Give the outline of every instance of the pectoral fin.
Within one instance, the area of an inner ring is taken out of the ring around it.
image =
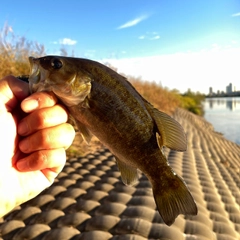
[[[76,120],[75,121],[75,122],[82,137],[84,141],[88,144],[90,143],[92,136],[91,132],[90,132],[86,126],[80,122]]]
[[[165,113],[162,112],[155,108],[151,105],[148,103],[146,103],[146,106],[150,114],[155,122],[158,129],[158,132],[160,136],[158,136],[158,144],[161,146],[165,146],[173,150],[181,151],[185,151],[187,148],[187,142],[185,133],[181,125],[174,119]]]
[[[138,171],[137,169],[130,166],[121,161],[117,158],[115,156],[118,166],[120,173],[121,171],[121,176],[122,180],[125,185],[129,185],[132,186],[136,184],[138,180]]]

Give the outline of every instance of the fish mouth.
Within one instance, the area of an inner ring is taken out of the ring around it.
[[[31,95],[33,92],[40,91],[41,91],[46,88],[48,84],[47,83],[48,71],[42,68],[41,66],[38,58],[30,57],[29,58],[29,59],[31,71],[29,78],[29,88]]]

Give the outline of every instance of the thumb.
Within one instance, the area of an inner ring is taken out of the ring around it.
[[[1,106],[1,108],[3,103],[3,105],[7,111],[12,111],[16,106],[20,102],[29,95],[29,90],[28,83],[26,83],[12,76],[8,76],[0,80],[0,100]]]

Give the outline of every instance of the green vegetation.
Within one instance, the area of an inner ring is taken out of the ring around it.
[[[12,75],[16,76],[29,74],[29,66],[28,57],[31,56],[37,57],[46,55],[44,46],[36,42],[29,41],[24,37],[19,36],[15,35],[11,27],[5,24],[0,33],[0,59],[1,63],[0,74],[0,78],[11,74]],[[157,108],[165,112],[170,114],[174,112],[177,107],[181,107],[186,109],[198,115],[202,115],[203,113],[201,102],[204,98],[202,94],[198,93],[193,93],[189,91],[181,96],[177,90],[171,91],[155,83],[144,81],[138,78],[127,76],[128,79],[143,96]],[[67,52],[63,49],[59,49],[63,55],[67,55]]]
[[[128,79],[141,94],[150,102],[157,108],[165,112],[170,114],[174,112],[177,107],[183,108],[197,115],[203,115],[204,113],[202,102],[204,101],[205,95],[198,92],[196,93],[189,91],[181,95],[178,90],[173,90],[171,91],[155,83],[148,82],[132,77],[127,77]]]
[[[181,107],[186,109],[191,112],[192,112],[197,115],[201,115],[201,117],[204,113],[204,111],[202,103],[204,101],[205,97],[205,95],[198,92],[196,93],[194,93],[189,90],[189,91],[182,95],[181,96]]]

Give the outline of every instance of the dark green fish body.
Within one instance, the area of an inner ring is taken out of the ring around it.
[[[186,150],[186,138],[182,127],[172,118],[156,109],[141,96],[125,78],[109,68],[97,62],[85,59],[51,56],[40,58],[30,58],[32,70],[29,80],[30,84],[30,88],[33,92],[38,91],[53,91],[68,109],[75,120],[78,127],[84,139],[89,142],[93,133],[113,154],[116,158],[123,182],[128,185],[133,185],[137,182],[138,176],[138,169],[142,171],[148,178],[152,184],[154,196],[158,210],[163,219],[166,224],[171,225],[179,214],[193,215],[197,215],[197,207],[190,193],[182,179],[176,175],[168,164],[167,160],[163,152],[163,146],[180,151]]]

